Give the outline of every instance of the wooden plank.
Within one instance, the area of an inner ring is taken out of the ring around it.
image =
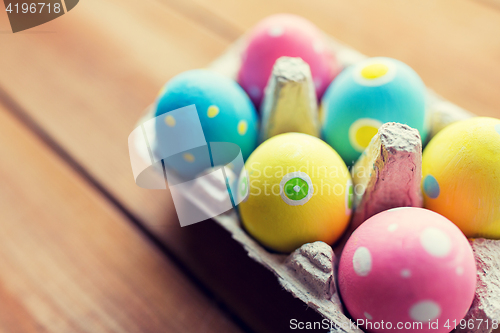
[[[238,31],[245,31],[265,16],[283,12],[298,14],[309,19],[329,34],[369,56],[387,56],[399,59],[409,64],[420,74],[426,84],[444,97],[464,108],[479,115],[500,117],[500,101],[497,97],[497,89],[500,85],[500,64],[497,59],[500,52],[500,11],[479,1],[463,0],[425,0],[416,2],[392,0],[373,1],[365,0],[344,1],[340,0],[325,1],[321,0],[302,1],[298,0],[282,1],[259,0],[255,1],[239,2],[228,0],[191,0],[201,6],[204,11],[213,13],[215,17],[224,17],[228,26]]]
[[[26,108],[34,119],[51,134],[64,147],[75,153],[75,158],[103,183],[117,185],[108,187],[118,196],[122,193],[134,193],[134,198],[127,203],[144,218],[161,230],[165,219],[172,219],[172,205],[168,192],[154,192],[138,189],[133,181],[128,157],[127,138],[146,106],[152,102],[162,85],[172,76],[182,71],[206,65],[222,51],[227,43],[199,28],[155,1],[102,1],[93,0],[80,3],[78,9],[44,25],[20,34],[0,35],[3,51],[0,57],[0,85]],[[0,12],[2,17],[0,30],[5,30],[9,27],[5,12]],[[167,204],[160,217],[154,208]]]
[[[498,0],[474,0],[476,1],[484,3],[484,4],[489,6],[493,9],[498,10],[500,10],[500,1]]]
[[[131,218],[139,223],[144,223],[164,245],[163,250],[187,267],[209,291],[218,296],[218,300],[237,314],[253,329],[260,332],[278,332],[287,328],[291,318],[313,321],[322,319],[313,311],[281,289],[275,277],[263,267],[249,259],[244,251],[223,229],[209,221],[185,228],[179,226],[168,191],[152,191],[139,188],[134,184],[128,156],[127,137],[146,106],[152,102],[161,85],[178,72],[208,65],[229,43],[154,0],[86,0],[62,17],[25,33],[0,35],[2,46],[0,57],[0,96],[3,89],[4,100],[13,97],[22,108],[14,108],[36,124],[60,145],[61,154],[85,175],[87,179],[98,187]],[[8,30],[6,19],[0,12],[0,30]]]
[[[126,221],[124,216],[63,161],[0,106],[0,154],[3,158],[0,167],[0,247],[0,332],[185,332],[238,332],[239,330],[213,302],[209,300],[168,260]]]

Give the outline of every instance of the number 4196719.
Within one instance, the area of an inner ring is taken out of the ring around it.
[[[55,13],[61,13],[61,4],[57,3],[53,4],[52,9],[51,7],[51,3],[23,3],[21,4],[17,3],[13,5],[10,2],[6,9],[7,13],[28,13],[37,14],[35,13],[41,14],[44,9],[47,13],[51,13],[51,9],[54,14]]]

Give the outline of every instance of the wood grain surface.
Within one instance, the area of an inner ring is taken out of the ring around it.
[[[463,0],[432,0],[410,1],[388,0],[375,1],[359,0],[344,1],[340,0],[289,0],[284,7],[282,0],[260,0],[243,2],[228,0],[192,0],[207,10],[226,20],[227,26],[232,27],[237,31],[245,31],[263,17],[283,11],[303,16],[309,19],[330,35],[369,56],[387,56],[396,58],[407,63],[419,73],[426,85],[454,103],[479,115],[500,116],[500,100],[497,96],[500,84],[500,9],[481,1]]]
[[[95,186],[133,222],[149,229],[142,229],[150,239],[194,278],[201,288],[210,292],[231,314],[235,313],[244,329],[265,332],[275,332],[287,327],[290,319],[295,317],[307,320],[321,320],[320,316],[280,288],[273,275],[247,257],[243,249],[233,242],[227,233],[211,222],[180,229],[169,193],[165,191],[148,191],[136,186],[132,177],[128,155],[127,138],[145,107],[153,101],[162,84],[177,72],[207,65],[229,44],[155,1],[96,1],[86,0],[69,14],[27,33],[4,37],[5,52],[0,53],[0,95],[14,99],[17,105],[11,111],[36,127],[57,149],[87,180]],[[140,40],[143,36],[149,37],[146,43]],[[36,57],[32,56],[32,50],[37,50]],[[106,14],[97,10],[107,9]]]
[[[128,223],[125,216],[108,202],[50,149],[0,105],[0,155],[4,157],[0,167],[2,189],[0,195],[0,332],[152,332],[234,332],[240,330],[218,307],[187,280],[174,264],[166,258]]]
[[[281,289],[271,274],[247,257],[243,250],[222,230],[210,221],[180,229],[169,192],[139,189],[133,181],[128,154],[127,137],[145,108],[152,102],[163,84],[181,71],[206,66],[247,29],[267,15],[285,11],[305,16],[331,35],[368,55],[396,57],[414,67],[428,86],[457,104],[478,114],[500,117],[500,38],[500,10],[486,2],[467,0],[378,1],[274,0],[237,1],[222,0],[84,0],[67,15],[25,32],[11,34],[3,6],[0,15],[0,101],[7,128],[17,128],[16,140],[1,134],[0,149],[25,162],[22,169],[12,165],[0,175],[8,187],[0,187],[1,205],[6,207],[0,225],[18,238],[1,233],[0,250],[6,269],[0,269],[0,297],[8,301],[0,303],[0,323],[9,328],[22,321],[28,331],[64,332],[70,323],[80,331],[118,331],[177,332],[251,330],[261,332],[285,332],[290,319],[320,320],[319,316]],[[55,286],[48,290],[35,276],[40,269],[48,276],[62,274]],[[49,165],[39,170],[31,157],[33,150],[38,151],[38,159]],[[31,260],[23,257],[29,246],[38,254]],[[49,303],[32,302],[31,290]],[[189,315],[189,309],[208,315],[195,319]],[[97,264],[107,268],[102,275],[91,268]],[[46,222],[42,224],[18,222],[38,218]],[[53,200],[48,200],[44,187],[51,187]],[[85,243],[95,251],[87,258],[85,254]],[[65,292],[59,285],[77,289],[74,294]],[[21,187],[33,182],[34,193]],[[107,230],[98,237],[91,230]],[[145,266],[138,274],[135,265]],[[30,208],[25,216],[21,207]],[[22,240],[23,229],[29,238]],[[26,249],[16,248],[19,241]]]

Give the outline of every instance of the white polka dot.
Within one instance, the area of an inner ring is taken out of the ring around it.
[[[249,93],[252,97],[256,98],[260,97],[261,93],[260,89],[257,86],[253,85],[249,87]]]
[[[354,270],[358,276],[367,276],[371,270],[372,262],[371,254],[369,250],[365,247],[359,247],[355,252],[353,258],[353,266]]]
[[[268,30],[268,34],[273,37],[279,37],[279,36],[283,35],[284,31],[283,27],[279,26],[273,26]]]
[[[310,200],[314,194],[314,187],[311,179],[309,175],[303,172],[292,172],[283,176],[280,182],[280,195],[283,201],[287,204],[293,206],[298,206],[306,204]],[[295,178],[299,178],[303,181],[308,185],[307,195],[299,200],[293,200],[288,197],[285,190],[285,186],[287,182]]]
[[[415,304],[410,308],[409,314],[412,319],[416,321],[422,322],[426,322],[431,321],[439,317],[441,313],[441,308],[438,304],[433,301],[425,300],[427,301],[422,301]]]
[[[411,277],[411,271],[408,269],[402,269],[400,273],[403,278],[407,278]]]
[[[315,41],[313,44],[313,48],[316,53],[322,53],[324,49],[324,46],[322,42],[320,41]]]
[[[410,207],[397,207],[395,208],[390,209],[387,211],[395,211],[407,209],[412,208]]]
[[[436,228],[431,227],[425,229],[422,233],[420,237],[420,241],[425,250],[431,255],[437,257],[443,257],[449,254],[452,248],[452,244],[450,239],[447,234],[440,230]]]
[[[387,230],[390,232],[394,232],[398,227],[399,226],[395,223],[389,225]]]
[[[372,320],[373,318],[368,312],[364,312],[364,315],[367,319]]]
[[[457,275],[461,275],[465,272],[464,271],[463,267],[459,266],[456,268],[456,273]]]

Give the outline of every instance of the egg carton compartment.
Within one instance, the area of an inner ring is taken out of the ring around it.
[[[245,249],[249,257],[263,265],[275,275],[283,288],[315,310],[331,323],[333,332],[363,332],[346,314],[338,294],[336,274],[338,259],[343,245],[356,225],[363,221],[367,215],[373,215],[373,203],[382,197],[386,209],[403,206],[423,206],[420,190],[422,146],[418,132],[404,125],[392,123],[380,130],[378,139],[371,142],[365,153],[355,165],[376,165],[387,177],[397,178],[408,162],[417,165],[408,176],[414,181],[406,187],[403,195],[397,196],[398,200],[389,203],[385,194],[399,190],[390,187],[391,182],[378,182],[374,179],[354,179],[354,182],[363,182],[367,189],[362,197],[355,198],[355,208],[350,228],[345,235],[334,247],[322,242],[306,243],[289,255],[270,252],[249,236],[243,228],[237,213],[234,209],[212,218],[222,227]],[[477,287],[472,306],[464,319],[485,322],[500,321],[500,241],[484,239],[470,239],[477,265]],[[427,113],[430,130],[429,137],[433,136],[446,126],[454,122],[472,117],[473,114],[443,99],[431,90],[427,89]],[[227,193],[226,183],[208,174],[186,198],[208,216],[214,216],[218,214],[222,193]],[[246,42],[246,37],[242,36],[208,67],[235,80],[239,69],[241,54]],[[363,60],[368,57],[326,35],[329,46],[334,53],[339,64],[343,68]],[[493,332],[491,325],[483,325],[471,327],[457,328],[454,332]],[[140,123],[153,117],[154,110],[150,106]],[[147,160],[148,153],[137,148],[137,153]],[[236,176],[226,169],[227,178]],[[391,141],[399,140],[397,145],[391,145]],[[162,172],[158,169],[158,176],[163,177]]]

